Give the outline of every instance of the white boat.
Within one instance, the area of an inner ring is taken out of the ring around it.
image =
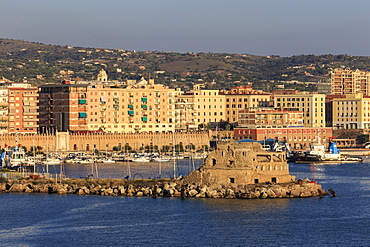
[[[313,162],[324,163],[356,163],[361,162],[364,160],[361,158],[357,157],[353,157],[347,156],[340,154],[340,150],[338,150],[335,142],[330,142],[329,147],[327,152],[325,146],[325,145],[318,143],[312,143],[311,146],[310,150],[303,152],[294,153],[293,159],[294,158],[294,163],[309,163]]]
[[[4,167],[17,167],[25,165],[28,163],[26,159],[26,155],[24,149],[18,147],[16,148],[10,148],[4,151],[3,152],[1,155],[1,166]]]
[[[133,162],[149,162],[151,161],[147,158],[143,156],[141,157],[140,157],[133,159]]]
[[[156,157],[152,159],[156,162],[170,162],[170,159],[169,158],[161,157]]]
[[[101,161],[103,161],[103,163],[115,163],[116,161],[112,159],[105,159]]]
[[[57,158],[49,158],[42,162],[42,164],[47,165],[58,165],[62,164],[62,160]]]
[[[68,162],[76,164],[87,164],[94,163],[94,160],[86,158],[74,158],[76,159],[72,159],[68,160]]]

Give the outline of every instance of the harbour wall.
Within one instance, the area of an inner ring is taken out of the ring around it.
[[[161,150],[161,147],[166,146],[172,147],[180,144],[184,147],[191,144],[197,150],[202,149],[209,146],[212,135],[212,131],[201,131],[197,132],[151,133],[88,133],[84,134],[78,133],[60,132],[54,135],[46,134],[14,134],[0,135],[0,149],[4,148],[7,146],[13,146],[18,145],[25,146],[29,151],[31,147],[41,147],[43,152],[47,151],[52,152],[67,152],[71,151],[80,152],[93,152],[94,150],[98,150],[102,152],[106,151],[110,151],[115,147],[120,147],[121,151],[125,151],[124,148],[127,144],[134,150],[138,151],[148,146],[153,147],[158,146]]]

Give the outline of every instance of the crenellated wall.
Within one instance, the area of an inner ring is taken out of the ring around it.
[[[14,146],[17,144],[25,147],[29,150],[31,146],[38,146],[42,147],[42,151],[56,152],[79,151],[83,152],[96,150],[104,151],[106,150],[111,151],[114,146],[120,146],[123,148],[127,144],[133,149],[138,150],[142,147],[149,146],[157,146],[160,148],[163,146],[172,146],[182,143],[184,147],[189,144],[194,144],[196,149],[200,149],[205,145],[209,146],[209,142],[212,135],[209,131],[202,131],[200,132],[186,132],[164,133],[129,133],[111,134],[105,133],[73,134],[66,132],[60,132],[55,135],[40,134],[32,135],[0,135],[0,148],[4,148],[6,146]]]

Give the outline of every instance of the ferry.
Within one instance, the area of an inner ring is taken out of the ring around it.
[[[335,142],[330,142],[328,150],[327,152],[324,144],[316,143],[312,143],[310,150],[303,152],[297,152],[293,154],[293,159],[295,163],[310,163],[314,162],[321,163],[359,163],[363,161],[363,159],[358,157],[354,157],[342,155],[337,147]]]

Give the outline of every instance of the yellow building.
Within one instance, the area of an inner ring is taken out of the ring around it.
[[[325,94],[318,94],[300,93],[302,94],[286,95],[282,94],[278,94],[274,95],[274,108],[292,108],[303,112],[303,127],[325,127]]]
[[[176,116],[175,115],[175,106],[176,96],[182,92],[163,85],[155,85],[153,80],[146,81],[143,77],[140,81],[128,80],[124,82],[117,82],[107,81],[104,78],[97,81],[89,82],[89,84],[67,83],[55,85],[44,85],[40,87],[40,130],[43,134],[47,128],[51,134],[57,131],[73,131],[78,132],[101,131],[109,133],[159,132],[170,132],[175,131]]]
[[[254,90],[249,86],[242,87],[234,87],[230,89],[232,90],[226,91],[221,91],[221,94],[225,95],[225,110],[226,116],[225,120],[232,124],[237,124],[239,121],[239,111],[249,108],[265,107],[269,107],[270,98],[270,94],[264,92],[259,90]]]
[[[153,80],[146,81],[143,77],[141,80],[126,86],[98,84],[88,88],[87,97],[87,102],[88,108],[87,113],[88,129],[93,131],[100,130],[110,133],[124,133],[147,132],[171,132],[175,131],[175,102],[176,96],[182,92],[171,88],[170,90],[167,86],[161,85],[155,85]]]
[[[217,123],[221,121],[225,121],[226,118],[225,113],[225,96],[219,94],[219,90],[205,90],[201,89],[201,85],[194,85],[193,90],[185,93],[181,95],[178,95],[178,99],[183,102],[185,102],[193,104],[196,110],[196,114],[194,114],[194,124],[200,125],[201,124],[213,124]]]
[[[351,94],[345,95],[345,98],[334,98],[332,104],[333,105],[332,110],[333,117],[332,120],[333,125],[332,125],[334,129],[370,129],[370,96],[365,96],[361,93],[356,94]]]
[[[239,121],[238,126],[248,128],[281,128],[294,127],[298,127],[303,125],[303,113],[300,111],[285,110],[279,109],[274,109],[270,107],[263,107],[259,108],[250,108],[239,111]]]
[[[175,102],[175,107],[176,113],[175,111],[176,120],[175,118],[176,126],[176,131],[193,131],[198,130],[198,126],[196,117],[197,113],[196,104],[187,102],[185,100],[177,99],[176,104]]]

